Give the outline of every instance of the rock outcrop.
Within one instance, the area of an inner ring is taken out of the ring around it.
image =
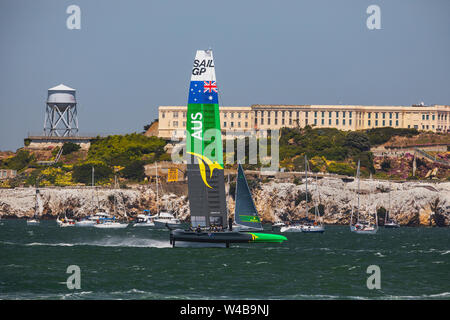
[[[123,216],[124,208],[130,218],[146,209],[156,213],[156,194],[151,186],[138,186],[130,189],[124,189],[58,188],[40,188],[43,207],[42,217],[49,219],[55,218],[60,214],[76,217],[82,217],[93,213],[97,207],[119,216]],[[445,225],[450,224],[450,182],[438,183],[407,182],[403,183],[391,183],[391,215],[402,225],[414,226],[434,224],[433,214],[437,211]],[[263,221],[272,222],[279,220],[298,220],[305,217],[305,202],[302,197],[305,192],[305,184],[269,182],[261,184],[253,193],[256,206]],[[317,182],[319,188],[316,188],[316,182],[311,179],[308,184],[308,190],[312,196],[314,203],[321,203],[324,207],[324,223],[329,224],[348,224],[352,207],[356,205],[356,195],[357,185],[356,181],[346,183],[339,179],[325,178]],[[24,218],[34,215],[35,188],[18,188],[16,189],[0,189],[0,215],[4,218]],[[381,207],[389,208],[389,181],[362,180],[360,187],[360,212],[364,214],[373,213]],[[160,198],[159,205],[161,209],[173,210],[176,216],[183,220],[189,219],[189,207],[187,197],[183,195],[165,194]],[[234,200],[228,196],[228,211],[234,213]]]

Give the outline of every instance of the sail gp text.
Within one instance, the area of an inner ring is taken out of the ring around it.
[[[210,319],[214,314],[220,314],[223,316],[229,315],[230,316],[260,316],[269,317],[269,305],[249,304],[225,304],[221,307],[207,306],[196,306],[188,304],[180,308],[180,315],[188,315],[205,316]]]

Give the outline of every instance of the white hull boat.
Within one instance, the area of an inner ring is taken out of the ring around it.
[[[301,228],[301,232],[308,233],[322,233],[326,230],[325,229],[322,225],[315,225],[317,226],[311,225],[302,225]]]
[[[291,225],[289,226],[285,226],[280,228],[280,232],[302,232],[302,226],[298,225]]]
[[[95,228],[106,229],[122,229],[127,227],[128,225],[128,223],[110,222],[102,222],[104,223],[95,224],[94,226]]]
[[[33,226],[34,225],[39,225],[40,223],[40,221],[36,219],[29,219],[31,220],[27,220],[27,225]]]

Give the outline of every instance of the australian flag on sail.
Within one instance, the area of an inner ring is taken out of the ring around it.
[[[190,84],[188,104],[218,104],[218,89],[216,81],[191,81]]]

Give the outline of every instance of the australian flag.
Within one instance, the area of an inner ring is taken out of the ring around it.
[[[190,84],[188,104],[218,104],[218,90],[217,86],[216,81],[191,81]]]

